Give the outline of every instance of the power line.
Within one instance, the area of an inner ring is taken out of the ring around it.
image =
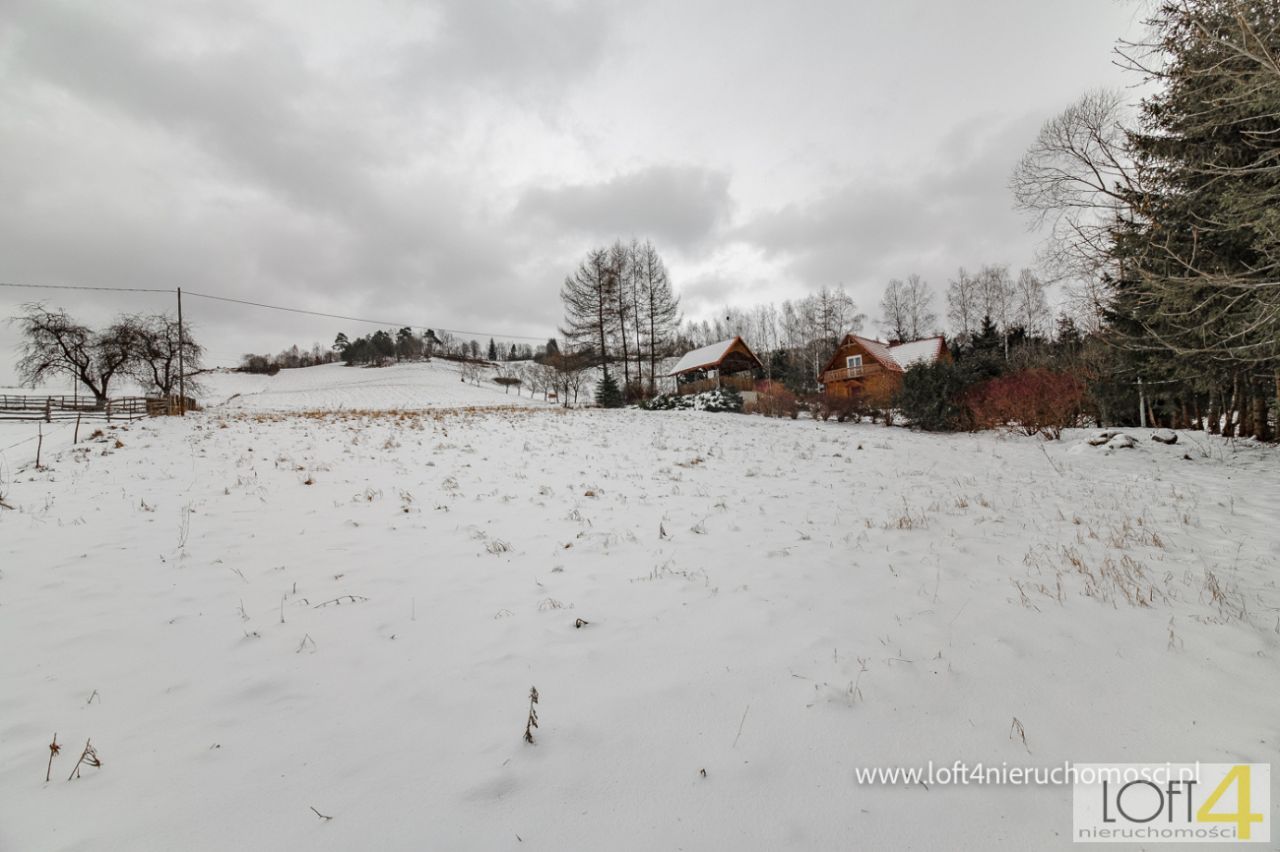
[[[228,297],[217,296],[184,289],[184,294],[212,300],[246,305],[273,310],[369,324],[373,325],[394,327],[403,325],[403,323],[315,311],[304,309],[262,303]],[[438,327],[438,331],[461,335],[499,338],[509,340],[514,339],[543,341],[545,338],[485,332],[468,331]]]
[[[64,290],[93,291],[126,292],[161,293],[172,294],[177,292],[173,289],[144,288],[130,287],[117,287],[70,285],[31,284],[0,282],[0,287],[35,289]]]
[[[404,323],[329,313],[299,308],[275,305],[228,297],[219,296],[186,290],[185,295],[279,311],[368,324],[386,327],[402,327]],[[29,284],[0,282],[0,287],[55,290],[113,292],[130,292],[176,294],[176,289],[74,285]],[[437,331],[471,337],[488,337],[505,340],[523,340],[543,342],[546,338],[511,334],[460,330],[439,327]]]

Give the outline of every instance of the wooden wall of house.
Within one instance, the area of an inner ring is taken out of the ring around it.
[[[859,380],[853,380],[834,382],[824,386],[825,392],[835,397],[846,397],[856,395],[861,395],[873,401],[885,399],[897,391],[901,387],[902,379],[902,374],[893,371],[883,370]]]
[[[835,369],[840,369],[846,367],[846,357],[862,354],[864,366],[879,365],[879,363],[862,344],[855,340],[840,346],[824,368],[822,372]]]

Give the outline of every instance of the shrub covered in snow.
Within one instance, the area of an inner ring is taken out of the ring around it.
[[[693,395],[682,395],[664,394],[642,403],[640,407],[646,410],[677,410],[684,409],[703,410],[713,412],[742,412],[743,402],[740,392],[730,389],[717,389]]]
[[[682,397],[672,394],[662,394],[650,399],[641,401],[638,406],[644,410],[672,410],[690,407],[681,404]]]
[[[741,394],[735,389],[718,389],[698,394],[693,397],[693,409],[715,412],[741,412],[743,407],[743,400]]]

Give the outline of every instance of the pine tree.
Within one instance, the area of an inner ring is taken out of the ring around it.
[[[969,347],[974,354],[997,355],[1003,351],[1004,340],[1000,330],[990,315],[984,315],[979,330],[972,336]]]
[[[596,403],[605,408],[616,408],[623,406],[623,399],[621,391],[616,380],[613,376],[605,373],[596,390]]]
[[[1082,337],[1075,321],[1070,315],[1062,314],[1057,318],[1055,333],[1055,342],[1063,349],[1074,352],[1080,348],[1082,341]]]
[[[1115,312],[1143,342],[1155,341],[1177,353],[1207,356],[1232,370],[1249,363],[1276,366],[1280,351],[1280,289],[1273,284],[1280,275],[1280,174],[1274,164],[1280,153],[1280,73],[1273,58],[1280,53],[1280,8],[1271,0],[1186,0],[1161,5],[1153,16],[1151,47],[1163,56],[1151,72],[1164,87],[1143,101],[1140,130],[1130,138],[1142,180],[1129,202],[1139,215],[1118,231],[1113,250],[1123,270],[1117,285]]]
[[[1116,227],[1110,253],[1119,271],[1111,282],[1111,301],[1106,314],[1109,330],[1126,345],[1125,370],[1163,391],[1148,409],[1175,422],[1189,422],[1188,397],[1197,409],[1204,394],[1211,429],[1268,436],[1268,398],[1280,407],[1280,272],[1280,172],[1274,166],[1280,154],[1280,69],[1273,58],[1280,53],[1280,7],[1263,0],[1185,0],[1160,5],[1150,21],[1151,37],[1146,46],[1159,60],[1134,64],[1162,86],[1142,102],[1139,130],[1129,136],[1140,179],[1126,197],[1132,214]]]

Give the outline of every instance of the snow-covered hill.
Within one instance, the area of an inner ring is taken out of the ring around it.
[[[218,408],[263,411],[373,410],[538,405],[545,404],[513,389],[508,391],[492,382],[492,371],[486,371],[480,385],[461,381],[457,363],[436,359],[431,361],[399,364],[379,368],[349,367],[338,364],[283,370],[273,376],[217,371],[201,375],[199,379],[204,391],[201,396],[206,405]]]

